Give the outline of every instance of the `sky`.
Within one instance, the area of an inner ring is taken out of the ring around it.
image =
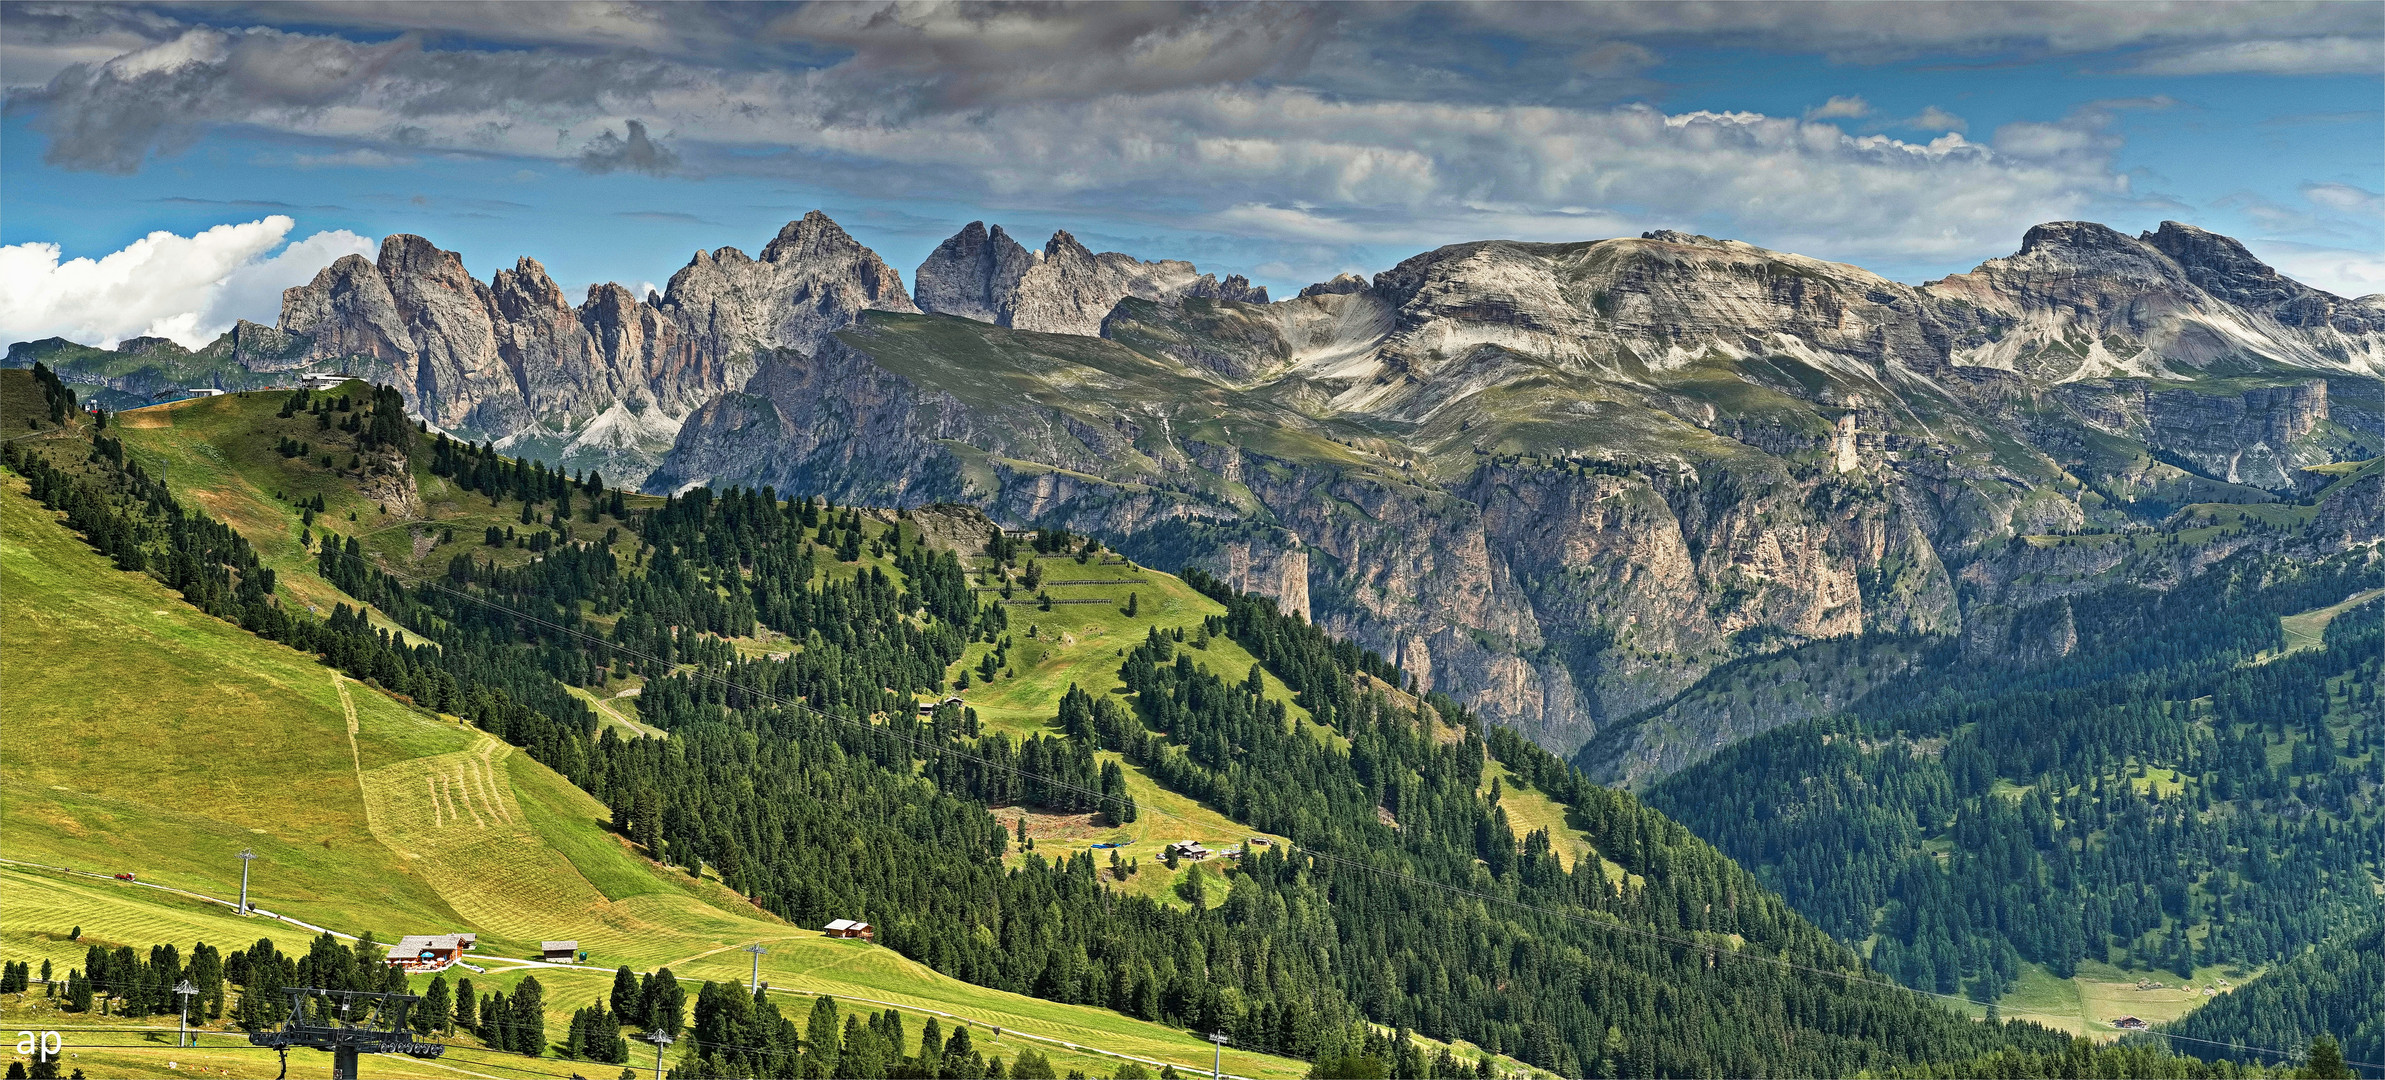
[[[354,3],[0,5],[0,342],[58,335],[98,345],[145,333],[200,345],[240,319],[275,322],[281,290],[393,233],[414,232],[457,252],[480,278],[531,255],[573,296],[594,282],[658,289],[700,248],[760,249],[785,222],[821,208],[904,275],[969,220],[997,223],[1032,247],[1063,227],[1091,247],[1247,275],[1281,297],[1342,272],[1370,274],[1439,244],[1494,238],[1571,242],[1676,228],[1863,266],[1900,281],[1926,281],[2013,251],[2030,224],[2083,217],[2135,233],[2175,219],[2234,236],[2289,275],[2344,296],[2385,293],[2385,3],[1729,3],[1238,5]]]

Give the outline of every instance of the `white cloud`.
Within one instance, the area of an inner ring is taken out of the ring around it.
[[[1924,108],[1922,112],[1911,118],[1899,122],[1899,126],[1920,130],[1961,132],[1968,130],[1968,124],[1963,118],[1932,105]]]
[[[2126,190],[2110,166],[2118,141],[2095,116],[2005,127],[1989,145],[1949,133],[1922,143],[1752,112],[1667,114],[1651,108],[1352,98],[1286,85],[1210,83],[1281,60],[1298,20],[1230,30],[1204,22],[1159,33],[1119,14],[1139,56],[1166,56],[1211,31],[1252,44],[1248,66],[1211,69],[1204,60],[1150,87],[1082,99],[1053,87],[1000,92],[1004,100],[965,110],[922,109],[916,96],[857,93],[885,74],[911,72],[956,48],[987,49],[961,32],[983,21],[1035,57],[1051,53],[1005,14],[948,23],[942,15],[894,31],[848,24],[829,10],[807,20],[828,19],[873,69],[733,71],[649,57],[430,49],[406,40],[367,45],[315,34],[204,29],[98,68],[69,70],[44,91],[33,121],[50,134],[53,163],[118,171],[133,169],[183,132],[211,124],[245,124],[395,153],[503,154],[587,167],[588,148],[622,150],[620,165],[664,171],[659,143],[647,164],[631,159],[628,117],[670,134],[677,173],[788,173],[885,195],[994,196],[1007,205],[1065,210],[1091,203],[1166,205],[1243,223],[1260,235],[1318,238],[1357,223],[1396,222],[1404,233],[1435,241],[1555,233],[1585,225],[1562,207],[1596,207],[1616,217],[1731,235],[1847,261],[1971,256],[2008,247],[2019,231]],[[1857,98],[1837,98],[1816,111],[1842,117],[1870,109]],[[1312,206],[1298,222],[1247,207]],[[999,69],[992,59],[970,53],[982,73]]]
[[[389,168],[415,165],[415,159],[368,148],[355,148],[348,150],[319,155],[299,154],[293,156],[292,165],[301,168]]]
[[[2385,214],[2385,195],[2343,183],[2311,183],[2304,186],[2301,192],[2313,203],[2335,210],[2357,214],[2378,215]]]
[[[2385,40],[2373,35],[2343,35],[2294,39],[2229,42],[2157,52],[2135,64],[2130,73],[2145,75],[2198,75],[2244,73],[2281,75],[2374,74],[2385,67]]]
[[[0,247],[0,338],[15,341],[57,336],[106,348],[131,336],[165,336],[193,349],[205,345],[241,318],[270,323],[278,316],[281,290],[310,280],[317,271],[344,254],[371,254],[371,240],[345,231],[321,231],[303,240],[284,244],[294,220],[275,214],[254,222],[221,225],[188,237],[160,230],[104,257],[62,260],[58,244],[30,243]]]
[[[1804,116],[1810,120],[1818,120],[1844,118],[1859,118],[1869,115],[1873,109],[1861,95],[1832,96],[1823,105],[1807,110]]]
[[[2348,249],[2273,240],[2248,241],[2247,246],[2260,258],[2293,279],[2340,296],[2357,297],[2385,293],[2385,251]]]

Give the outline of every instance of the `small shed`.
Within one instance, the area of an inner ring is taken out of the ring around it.
[[[2149,1027],[2146,1022],[2136,1016],[2124,1016],[2114,1021],[2113,1026],[2119,1029],[2137,1031],[2145,1030]]]
[[[1181,859],[1204,860],[1214,853],[1196,840],[1186,840],[1170,844],[1167,849]]]
[[[576,941],[544,941],[541,946],[542,960],[554,963],[574,963],[578,957],[577,942]]]
[[[857,920],[837,919],[828,923],[824,928],[825,935],[834,938],[847,938],[867,940],[874,940],[874,931],[870,924]]]
[[[476,944],[476,934],[446,934],[442,935],[407,935],[386,950],[385,959],[388,966],[410,972],[431,972],[442,971],[456,963],[464,952],[472,950]]]

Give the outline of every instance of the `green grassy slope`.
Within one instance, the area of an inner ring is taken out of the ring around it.
[[[533,557],[518,547],[489,547],[478,541],[489,526],[529,531],[520,521],[521,503],[467,492],[431,472],[426,453],[407,463],[412,499],[396,498],[343,466],[349,454],[337,429],[325,431],[306,413],[279,417],[287,393],[265,392],[183,401],[120,415],[110,428],[136,457],[166,479],[177,493],[240,530],[276,574],[281,599],[328,612],[335,603],[356,603],[316,575],[314,549],[300,544],[302,534],[356,536],[374,562],[406,578],[439,574],[457,553],[511,567]],[[1098,694],[1118,689],[1119,651],[1138,643],[1153,629],[1191,631],[1224,608],[1173,577],[1130,564],[1055,558],[1041,562],[1046,580],[1116,582],[1102,585],[1047,585],[1057,599],[1105,598],[1106,604],[1009,605],[1008,664],[992,682],[979,680],[975,666],[995,645],[973,642],[953,673],[969,670],[973,685],[957,691],[991,732],[1056,734],[1057,703],[1072,683]],[[1122,761],[1133,797],[1151,811],[1123,829],[1103,829],[1069,817],[1024,813],[1039,854],[1054,858],[1102,842],[1122,842],[1121,857],[1140,860],[1148,868],[1121,887],[1170,899],[1174,880],[1157,861],[1164,844],[1189,838],[1222,848],[1257,832],[1155,783],[1139,767]],[[624,733],[657,730],[637,723],[635,697],[610,697],[639,683],[634,677],[607,686],[598,717]],[[1236,678],[1256,661],[1243,648],[1220,636],[1194,655],[1211,668]],[[626,523],[608,516],[573,524],[582,537],[622,529],[614,551],[627,565],[638,543]],[[893,559],[865,547],[858,563],[825,562],[829,575],[844,578],[875,567],[901,581]],[[749,656],[791,651],[798,645],[768,635],[736,642]],[[1269,696],[1307,720],[1279,679],[1265,674]],[[274,447],[285,437],[315,445],[316,455],[284,457]],[[317,497],[326,505],[310,531],[302,522],[300,504]],[[877,540],[902,524],[869,518],[864,535]],[[354,381],[333,392],[362,401],[370,388]],[[648,496],[628,496],[633,509],[662,501]],[[981,569],[990,561],[965,551],[970,566]],[[1130,594],[1136,599],[1136,615],[1123,612]],[[376,616],[376,624],[398,633],[394,623]],[[320,464],[321,452],[333,454],[333,467]]]
[[[256,847],[258,905],[335,929],[393,935],[465,927],[483,933],[489,951],[523,955],[540,939],[577,937],[600,964],[672,965],[684,975],[737,977],[745,940],[777,941],[763,976],[774,984],[952,1014],[1008,1029],[1195,1066],[1205,1043],[1096,1009],[1055,1005],[962,984],[880,949],[856,959],[853,946],[783,925],[717,885],[653,864],[601,827],[606,810],[544,766],[449,717],[428,716],[284,649],[202,616],[144,575],[115,572],[18,494],[8,500],[12,614],[21,595],[41,619],[10,622],[10,658],[65,651],[137,613],[173,624],[172,650],[143,638],[79,655],[75,684],[99,682],[101,669],[131,671],[141,691],[45,714],[48,740],[104,746],[51,768],[114,779],[95,793],[45,779],[10,805],[51,823],[93,819],[92,796],[112,797],[104,834],[58,827],[23,845],[0,844],[0,857],[93,870],[126,868],[216,897],[237,892],[237,848]],[[427,453],[408,465],[411,499],[358,488],[370,479],[340,465],[347,452],[307,414],[277,416],[287,394],[262,392],[176,403],[117,417],[109,431],[182,497],[240,528],[277,575],[282,601],[320,608],[350,600],[318,578],[301,534],[357,534],[373,560],[406,577],[438,572],[457,551],[512,566],[530,554],[476,542],[486,526],[518,525],[519,503],[462,492],[427,470]],[[1223,608],[1176,579],[1121,562],[1046,560],[1047,579],[1105,583],[1047,587],[1057,597],[1106,597],[1110,604],[1012,605],[1008,667],[962,692],[996,732],[1050,731],[1059,698],[1073,681],[1105,693],[1117,688],[1117,654],[1155,629],[1192,631]],[[1025,814],[1046,857],[1112,839],[1145,869],[1115,887],[1182,905],[1174,887],[1192,868],[1168,872],[1157,857],[1165,842],[1192,837],[1222,848],[1253,831],[1157,784],[1128,764],[1130,788],[1146,811],[1138,822],[1096,835],[1083,822]],[[207,904],[85,880],[67,884],[120,894],[127,942],[156,937],[159,902],[208,916]],[[634,676],[604,689],[599,715],[620,729],[638,725]],[[127,781],[147,758],[172,758],[180,772],[207,772],[199,798],[155,776]],[[1250,669],[1254,658],[1222,636],[1194,654],[1231,677]],[[604,988],[600,972],[582,995],[545,975],[556,1023]],[[0,945],[30,944],[81,897],[46,906]],[[209,693],[236,687],[245,724],[211,723]],[[189,713],[175,728],[144,727],[130,740],[113,728],[161,708]],[[1267,1076],[1302,1065],[1229,1053],[1227,1068]],[[334,466],[274,451],[285,436],[330,449]],[[890,557],[865,551],[860,564],[826,564],[839,577],[874,567],[897,574]],[[1115,1062],[1065,1052],[1054,1059],[1105,1075]],[[749,654],[800,647],[768,636],[736,641]],[[301,523],[299,505],[318,496],[326,506],[311,530]],[[226,937],[185,919],[175,940]],[[240,754],[252,742],[281,747],[287,759]],[[306,782],[288,788],[244,769],[249,765]],[[901,524],[890,514],[866,525],[873,539]],[[1267,674],[1267,696],[1290,704],[1291,692]],[[0,373],[3,397],[29,379]],[[1211,871],[1210,904],[1230,888]],[[213,808],[245,799],[235,821]],[[993,649],[979,642],[954,673]]]
[[[0,673],[13,688],[0,710],[8,731],[0,857],[109,873],[121,870],[217,897],[237,894],[239,847],[259,851],[252,896],[260,907],[342,931],[371,930],[380,936],[461,929],[483,932],[487,956],[524,955],[538,939],[578,938],[601,965],[672,966],[685,977],[729,979],[745,974],[744,943],[765,942],[764,978],[779,987],[944,1011],[983,1024],[1193,1066],[1207,1059],[1208,1045],[1188,1034],[1093,1009],[1004,994],[943,977],[882,948],[830,940],[771,918],[718,886],[651,864],[597,825],[603,808],[554,774],[486,735],[403,706],[293,652],[204,617],[147,577],[113,570],[28,501],[14,478],[0,495]],[[302,947],[305,931],[133,885],[9,869],[1,872],[0,955],[78,964],[82,947],[52,937],[80,924],[89,937],[130,944],[250,941],[265,935]],[[554,1032],[608,984],[606,973],[542,973]],[[1229,1068],[1251,1076],[1294,1076],[1304,1064],[1229,1052]],[[1059,1051],[1063,1066],[1110,1072],[1108,1059]]]

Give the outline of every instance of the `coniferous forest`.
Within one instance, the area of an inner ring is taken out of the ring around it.
[[[1959,662],[1958,646],[1868,696],[1847,714],[1787,727],[1736,745],[1654,787],[1649,800],[1737,858],[1810,918],[1848,943],[1873,938],[1872,965],[1914,987],[1993,1000],[2030,960],[2065,978],[2086,959],[2184,978],[2209,965],[2249,969],[2284,959],[2385,913],[2374,882],[2385,861],[2384,740],[2385,606],[2349,608],[2326,628],[2323,648],[2288,653],[2278,620],[2385,582],[2385,566],[2356,554],[2312,563],[2244,553],[2165,594],[2131,590],[2068,600],[2079,638],[2071,655],[2022,671]]]
[[[351,538],[325,537],[318,572],[433,644],[411,646],[345,607],[322,619],[281,607],[242,537],[185,504],[106,439],[9,446],[8,463],[100,549],[181,589],[200,607],[520,745],[613,808],[615,826],[660,860],[709,867],[764,907],[801,924],[854,913],[880,924],[880,942],[967,981],[1231,1035],[1239,1044],[1368,1070],[1369,1048],[1400,1059],[1406,1042],[1369,1039],[1370,1024],[1472,1042],[1569,1075],[1826,1074],[2060,1042],[2028,1024],[1983,1026],[1892,989],[1783,966],[1860,976],[1863,964],[1716,851],[1633,798],[1582,783],[1562,762],[1502,729],[1489,732],[1447,700],[1399,705],[1395,669],[1264,602],[1194,579],[1229,607],[1193,634],[1232,636],[1289,686],[1330,739],[1319,739],[1251,689],[1255,672],[1211,670],[1198,647],[1156,632],[1121,659],[1125,697],[1071,695],[1047,736],[981,739],[964,709],[914,718],[915,692],[941,688],[964,643],[1003,632],[1001,607],[977,600],[955,555],[900,527],[884,535],[896,571],[829,572],[858,553],[863,523],[853,510],[758,491],[696,492],[633,512],[595,477],[565,475],[384,421],[395,402],[318,403],[367,470],[416,455],[473,490],[520,497],[545,550],[514,569],[460,551],[440,577],[409,582],[368,567]],[[986,806],[1021,804],[1133,814],[1107,752],[1294,844],[1242,860],[1226,901],[1185,910],[1110,891],[1092,857],[1003,859],[1011,842]],[[1568,870],[1542,833],[1516,840],[1482,775],[1492,759],[1574,805],[1590,838],[1622,874],[1588,860]],[[562,689],[624,664],[648,676],[640,714],[671,737],[622,739]],[[742,658],[720,639],[762,625],[796,643],[782,658]],[[614,529],[638,538],[629,561],[574,534]],[[1388,1060],[1381,1067],[1421,1075],[1431,1063]],[[607,632],[585,616],[618,615]]]
[[[529,562],[506,567],[463,544],[440,575],[410,581],[372,567],[354,539],[326,532],[316,572],[429,644],[411,644],[343,605],[322,619],[285,608],[241,535],[185,503],[105,434],[7,445],[5,463],[119,567],[149,571],[209,612],[519,745],[610,807],[613,826],[658,861],[699,868],[799,926],[850,915],[879,925],[879,942],[958,979],[1231,1037],[1239,1045],[1317,1061],[1320,1075],[1471,1075],[1473,1064],[1422,1057],[1399,1032],[1469,1042],[1567,1076],[1936,1074],[1986,1060],[2057,1069],[2070,1041],[2028,1022],[1978,1022],[1886,982],[1992,991],[2020,957],[2055,965],[2092,947],[2166,964],[2272,955],[2376,909],[2354,876],[2377,857],[2376,805],[2341,728],[2373,710],[2379,620],[2345,615],[2322,650],[2278,657],[2274,615],[2373,581],[2364,565],[2237,566],[2175,596],[2115,599],[2071,659],[2020,680],[1916,683],[1868,703],[1878,711],[1777,733],[1669,782],[1645,805],[1440,695],[1410,696],[1390,663],[1195,571],[1185,577],[1227,611],[1120,650],[1121,694],[1068,693],[1042,735],[985,734],[966,708],[914,709],[919,694],[942,691],[968,642],[1001,639],[1004,609],[975,595],[959,556],[904,524],[868,531],[858,510],[764,490],[697,490],[639,509],[593,475],[571,476],[399,424],[395,394],[291,406],[335,415],[362,472],[419,461],[472,492],[519,500],[527,534],[485,538],[532,549]],[[1016,850],[988,807],[1022,806],[1133,819],[1121,762],[1254,828],[1292,838],[1238,860],[1226,898],[1178,908],[1111,889],[1090,852],[1055,860]],[[1567,864],[1545,830],[1516,837],[1489,767],[1557,800],[1600,857]],[[639,713],[670,736],[623,738],[565,690],[633,669],[645,677]],[[795,1054],[793,1022],[757,1016],[732,987],[696,1015]],[[780,1059],[745,1057],[716,1033],[706,1075],[769,1075]],[[600,1059],[613,1056],[605,1017],[582,1013],[571,1036]],[[1877,789],[1863,813],[1756,814],[1750,807],[1854,807],[1853,787]],[[2154,643],[2129,625],[2226,610]],[[1204,643],[1222,636],[1260,660],[1242,671],[1214,662]],[[1848,944],[1881,908],[1886,928],[1869,966]],[[757,657],[724,641],[763,630],[784,638],[785,651]],[[1264,693],[1262,667],[1292,691],[1304,719]],[[1929,840],[1953,841],[1944,869],[1923,853]],[[2302,808],[2254,819],[2229,807]],[[2033,724],[2070,717],[2052,740]]]

